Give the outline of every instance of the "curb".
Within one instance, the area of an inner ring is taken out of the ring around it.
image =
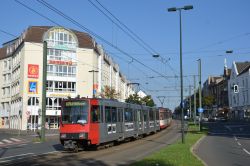
[[[206,136],[206,135],[202,136],[190,149],[191,153],[199,160],[201,161],[204,166],[208,166],[194,151],[197,149],[201,142]]]

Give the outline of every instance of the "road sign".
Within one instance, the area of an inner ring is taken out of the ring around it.
[[[201,113],[203,113],[204,109],[202,108],[198,108],[198,112]]]

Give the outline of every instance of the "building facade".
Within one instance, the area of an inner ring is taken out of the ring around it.
[[[228,115],[229,108],[228,95],[228,81],[230,78],[231,69],[228,69],[226,63],[226,59],[225,61],[224,68],[224,72],[222,76],[209,76],[208,78],[203,85],[203,97],[207,97],[209,96],[213,98],[214,99],[214,103],[213,104],[210,108],[205,108],[209,110],[209,116],[222,116],[227,117]]]
[[[230,78],[228,85],[228,92],[229,103],[231,114],[231,118],[238,119],[250,118],[250,62],[233,62],[232,66],[232,70]],[[238,92],[234,92],[233,88],[235,84],[236,85],[238,86]]]
[[[45,40],[47,43],[47,63],[46,100],[46,127],[52,129],[57,129],[59,125],[59,117],[61,113],[61,108],[60,103],[64,98],[80,96],[83,97],[92,97],[93,93],[97,97],[101,94],[104,86],[109,86],[116,89],[120,96],[119,100],[124,101],[130,94],[134,93],[133,87],[128,86],[128,81],[119,69],[119,65],[115,63],[112,59],[104,50],[102,46],[98,45],[92,37],[85,33],[60,27],[36,26],[31,26],[15,39],[4,44],[0,51],[0,85],[1,89],[0,94],[0,127],[5,128],[26,130],[29,129],[36,129],[41,124],[42,86],[43,85],[42,78],[44,49],[43,44]]]

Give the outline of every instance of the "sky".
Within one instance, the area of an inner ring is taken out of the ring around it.
[[[168,12],[167,9],[173,7],[182,7],[186,5],[193,5],[193,10],[182,10],[182,36],[183,66],[184,96],[189,96],[189,84],[192,91],[194,83],[193,75],[198,75],[198,64],[197,60],[201,58],[202,70],[202,84],[210,76],[218,76],[223,74],[224,62],[226,58],[228,68],[231,68],[233,61],[239,62],[250,61],[250,24],[249,20],[250,12],[249,8],[250,4],[250,0],[150,0],[78,0],[44,0],[78,22],[81,26],[76,25],[50,10],[36,0],[2,0],[0,7],[1,22],[0,25],[0,45],[14,38],[12,36],[2,32],[3,31],[18,36],[26,29],[30,26],[43,26],[47,25],[51,26],[60,25],[68,28],[86,32],[90,31],[97,35],[92,36],[97,42],[103,46],[106,51],[120,67],[121,72],[132,82],[140,83],[139,88],[152,96],[157,105],[161,106],[159,99],[165,98],[163,106],[173,109],[180,103],[180,23],[179,12]],[[103,10],[100,4],[108,10],[107,16],[111,17],[110,13],[118,19],[111,21],[92,4],[94,4]],[[121,22],[131,30],[134,34],[123,33]],[[131,37],[136,38],[133,34],[139,37],[144,43],[135,42]],[[226,54],[226,50],[233,50],[233,54]],[[18,1],[29,7],[29,9],[21,5]],[[159,58],[154,58],[155,53],[159,55]],[[164,78],[158,76],[162,75],[167,76]],[[41,17],[41,14],[47,18]],[[100,40],[100,37],[105,40]],[[198,80],[196,86],[198,86]]]

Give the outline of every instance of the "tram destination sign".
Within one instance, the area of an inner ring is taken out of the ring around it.
[[[82,106],[86,105],[86,102],[84,101],[68,101],[66,102],[65,103],[66,108],[67,107],[74,106]]]

